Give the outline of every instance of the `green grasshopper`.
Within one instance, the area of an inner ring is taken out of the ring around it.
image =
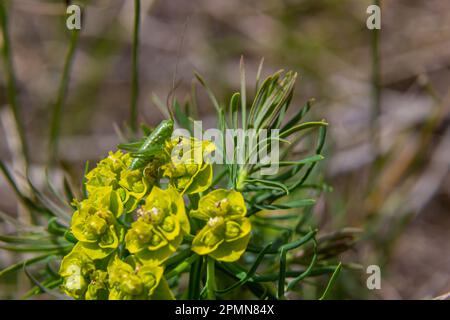
[[[154,156],[162,153],[166,142],[171,136],[173,132],[174,124],[173,120],[163,120],[154,130],[150,132],[148,136],[143,140],[126,144],[121,144],[117,147],[125,151],[129,151],[133,159],[129,168],[132,170],[145,167],[151,160]]]

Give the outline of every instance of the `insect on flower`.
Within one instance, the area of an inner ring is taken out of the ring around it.
[[[173,120],[164,120],[152,131],[144,141],[133,144],[125,144],[119,145],[119,147],[132,151],[132,155],[133,159],[129,167],[132,170],[145,167],[150,161],[153,158],[162,152],[165,146],[165,142],[170,139],[173,131]]]

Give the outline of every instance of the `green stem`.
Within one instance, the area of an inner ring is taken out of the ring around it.
[[[2,270],[0,270],[0,277],[1,277],[12,272],[14,272],[21,269],[25,264],[30,265],[48,258],[57,253],[57,251],[53,252],[49,252],[39,256],[22,261],[18,263],[16,263]]]
[[[284,299],[285,288],[286,268],[286,258],[287,250],[283,249],[282,250],[280,256],[280,262],[278,283],[277,298],[280,299]]]
[[[4,70],[6,78],[6,82],[7,100],[12,110],[16,125],[23,155],[25,162],[25,169],[28,169],[29,156],[27,143],[22,122],[21,109],[18,102],[17,95],[17,91],[15,75],[10,45],[10,41],[8,29],[8,18],[4,2],[0,1],[0,24],[3,40],[2,53],[4,64]]]
[[[206,282],[207,290],[207,298],[210,300],[215,300],[216,281],[215,280],[215,260],[208,256],[206,257],[207,261],[207,278]]]
[[[70,79],[71,66],[72,67],[80,31],[76,30],[72,30],[70,40],[69,47],[66,56],[65,60],[62,74],[58,89],[56,101],[53,107],[53,112],[50,132],[49,153],[49,163],[54,162],[57,158],[57,154],[58,142],[60,134],[60,127],[63,107],[65,99],[67,94],[67,90]]]
[[[276,295],[272,290],[271,286],[264,284],[253,282],[248,281],[243,284],[255,295],[255,296],[262,300],[268,299],[272,300],[276,299]],[[244,273],[248,275],[248,271],[244,269],[235,263],[221,263],[216,266],[222,271],[236,280],[240,281],[242,278],[240,275]],[[278,279],[278,274],[277,277]]]
[[[218,184],[222,178],[226,175],[228,171],[225,169],[224,169],[215,176],[212,183],[211,184],[211,188],[212,188]]]
[[[380,53],[380,30],[374,28],[371,32],[371,47],[372,71],[371,79],[372,93],[371,128],[371,133],[374,150],[378,152],[379,143],[378,139],[379,133],[379,127],[378,120],[381,113],[381,76]],[[380,6],[380,0],[375,0],[375,5]]]
[[[242,118],[241,125],[244,130],[247,128],[246,106],[246,88],[245,71],[244,60],[242,55],[241,57],[240,65],[241,81],[241,95],[240,93],[241,99],[241,109],[242,115],[241,113]]]
[[[40,294],[44,292],[41,287],[37,286],[35,286],[31,289],[20,298],[21,300],[25,300],[29,298]],[[46,287],[48,289],[52,289],[57,287],[62,284],[63,280],[64,279],[60,278],[55,280],[53,279],[46,280],[42,282],[42,285]]]
[[[329,274],[334,272],[336,268],[336,266],[328,266],[326,267],[321,267],[315,268],[313,269],[309,272],[308,277],[313,277],[320,276],[325,274]],[[271,282],[276,281],[280,278],[278,273],[273,273],[271,274],[258,275],[253,277],[252,276],[252,280],[256,283],[263,282]],[[286,271],[286,277],[297,277],[304,273],[305,273],[306,270],[301,270],[295,271],[289,270],[291,271]]]
[[[166,279],[170,279],[182,273],[194,263],[198,260],[199,256],[195,254],[192,255],[179,264],[165,275]]]
[[[200,284],[202,277],[202,264],[203,260],[201,259],[196,259],[191,265],[191,267],[189,277],[188,298],[188,299],[193,300],[198,300],[200,296]]]
[[[132,53],[132,86],[131,90],[130,121],[130,125],[133,132],[137,132],[137,105],[139,93],[139,84],[138,61],[139,37],[140,13],[140,0],[135,0],[134,3],[135,3],[134,18],[133,42]]]

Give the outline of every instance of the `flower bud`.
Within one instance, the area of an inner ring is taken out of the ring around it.
[[[175,189],[171,188],[164,190],[154,187],[147,198],[145,203],[138,211],[137,220],[132,223],[131,227],[127,232],[125,236],[126,247],[131,253],[136,255],[144,264],[158,264],[166,260],[176,249],[181,244],[184,234],[190,232],[189,223],[185,211],[183,200],[181,196]]]
[[[237,260],[244,252],[246,248],[250,237],[251,225],[249,219],[245,217],[246,209],[242,194],[233,190],[216,189],[199,200],[198,209],[190,212],[191,217],[206,221],[205,225],[195,237],[192,243],[192,250],[198,254],[203,255],[207,254],[220,261],[232,262]]]
[[[106,231],[107,227],[107,222],[103,219],[98,216],[100,215],[94,215],[89,217],[86,221],[86,233],[95,236],[93,237],[98,237],[100,236]]]
[[[141,294],[143,290],[143,285],[141,280],[137,275],[129,274],[125,274],[123,278],[121,285],[121,289],[125,294],[136,296]]]

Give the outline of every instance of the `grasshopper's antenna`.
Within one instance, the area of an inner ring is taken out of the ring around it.
[[[179,46],[177,50],[177,56],[174,70],[172,78],[172,87],[169,93],[168,94],[166,103],[171,119],[174,120],[173,103],[173,97],[175,93],[175,91],[179,84],[176,79],[181,52],[183,45],[186,32],[190,16],[187,16],[187,17],[184,24],[183,30],[180,41]]]

